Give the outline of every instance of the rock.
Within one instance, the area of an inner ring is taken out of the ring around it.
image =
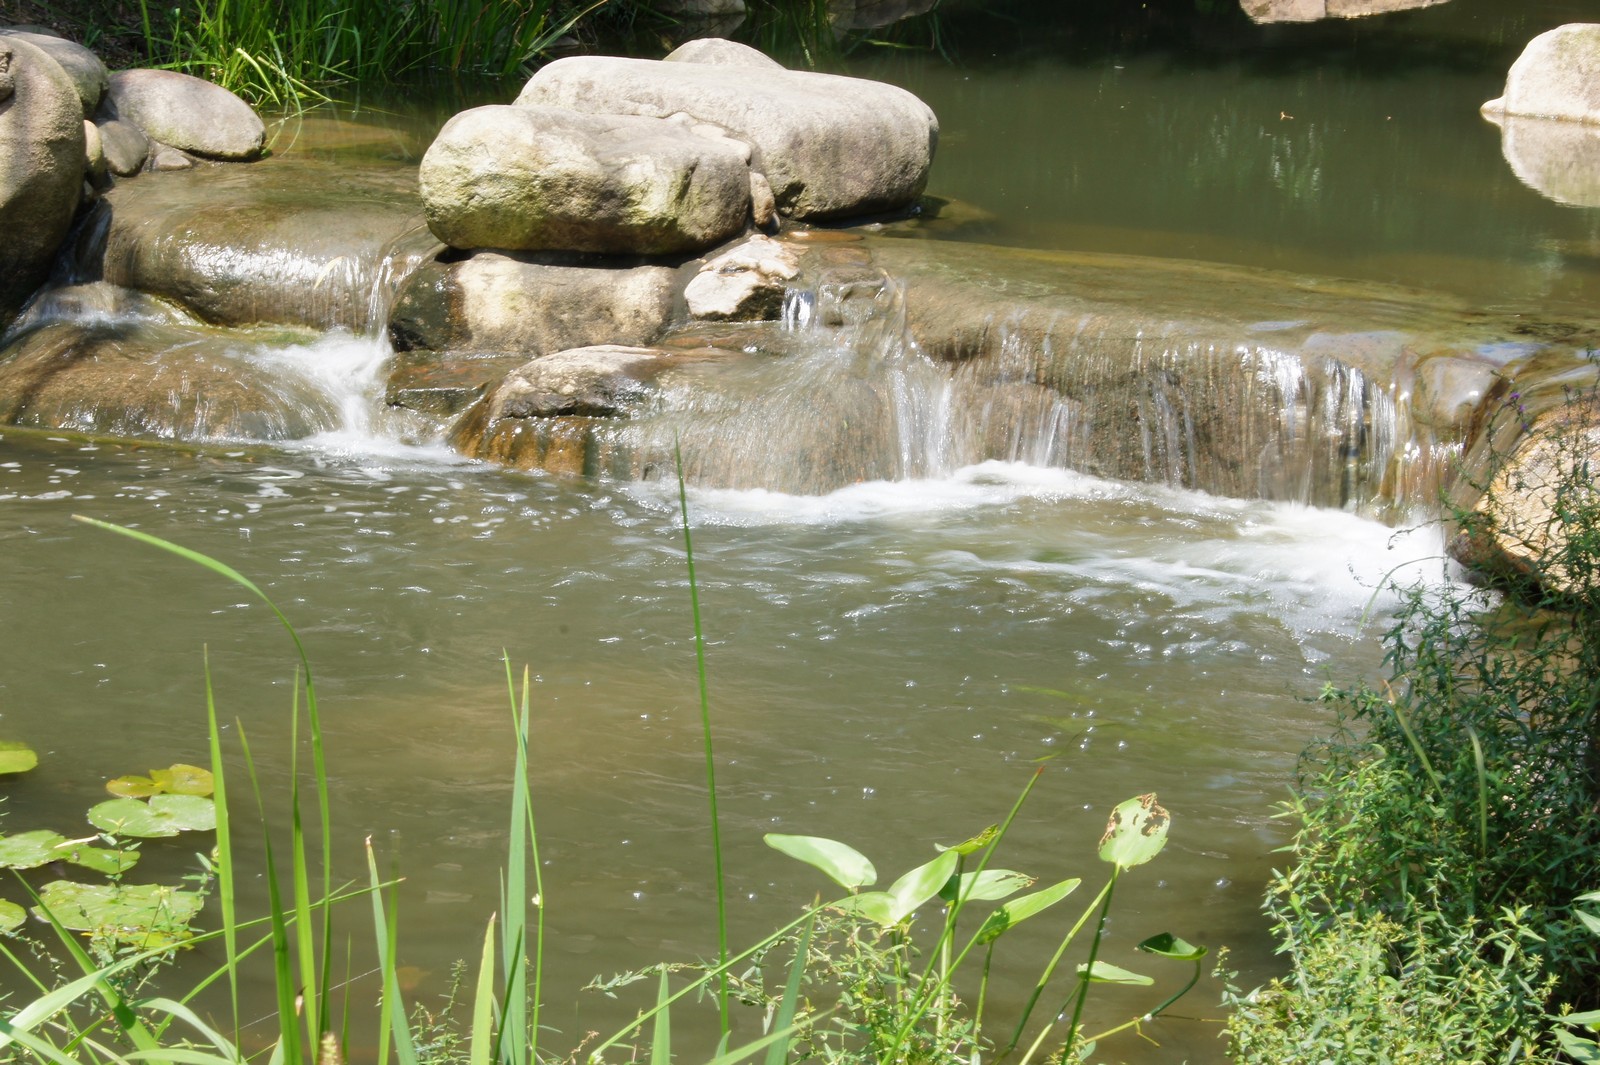
[[[240,439],[273,440],[300,438],[337,424],[338,415],[329,402],[309,391],[283,387],[279,372],[231,355],[240,339],[168,323],[86,323],[54,322],[26,334],[0,356],[0,424],[111,435],[176,440]]]
[[[56,254],[69,229],[80,198],[85,173],[86,151],[81,102],[73,83],[56,61],[21,37],[0,37],[0,74],[13,92],[0,106],[0,252],[0,330],[10,321],[22,304],[47,277]]]
[[[458,248],[660,254],[702,250],[742,232],[751,212],[747,146],[696,135],[685,124],[632,116],[594,115],[553,106],[481,106],[458,114],[447,123],[422,160],[419,179],[428,224],[441,241]]]
[[[196,164],[194,158],[175,147],[153,140],[150,144],[150,154],[146,161],[146,169],[153,172],[169,172],[189,170]]]
[[[1428,7],[1446,2],[1446,0],[1239,0],[1244,12],[1257,23],[1307,22],[1330,18],[1352,18]]]
[[[1578,207],[1600,207],[1600,126],[1588,123],[1486,112],[1484,116],[1501,127],[1502,154],[1516,177],[1526,185],[1555,202]]]
[[[209,82],[174,71],[143,69],[117,72],[111,76],[108,95],[109,110],[106,116],[132,121],[151,139],[203,157],[228,160],[248,160],[257,158],[263,153],[264,129],[262,121],[244,101],[227,90]]]
[[[380,328],[394,294],[410,271],[438,250],[414,200],[414,172],[403,166],[350,168],[308,160],[273,158],[248,167],[207,167],[115,184],[106,194],[104,206],[85,233],[103,232],[103,247],[81,249],[82,270],[99,270],[106,280],[178,301],[203,320],[224,326],[264,322],[363,332]]]
[[[509,255],[481,252],[462,261],[426,263],[410,276],[390,316],[390,338],[397,351],[430,351],[455,355],[518,354],[524,359],[567,349],[606,343],[637,345],[651,343],[668,323],[679,273],[670,267],[571,255]]]
[[[1600,123],[1600,24],[1567,24],[1541,34],[1531,41],[1509,70],[1502,96],[1484,104],[1481,109],[1486,116],[1500,114]]]
[[[90,121],[86,119],[83,123],[85,146],[85,162],[86,172],[91,179],[97,180],[103,178],[107,171],[107,163],[102,140],[98,128]]]
[[[687,62],[667,62],[580,55],[557,60],[538,71],[519,95],[517,106],[554,106],[596,114],[639,115],[664,119],[681,113],[720,127],[753,147],[753,164],[769,181],[779,212],[798,219],[830,219],[897,210],[911,204],[923,190],[937,140],[938,124],[931,110],[908,91],[877,82],[816,73]]]
[[[13,28],[0,28],[0,36],[26,41],[54,59],[71,80],[82,103],[84,117],[92,116],[106,92],[109,84],[109,71],[92,51],[78,44],[60,37]]]
[[[1576,573],[1564,559],[1571,549],[1561,514],[1574,502],[1569,498],[1574,484],[1593,491],[1592,470],[1600,468],[1600,418],[1591,376],[1586,392],[1543,397],[1510,395],[1509,415],[1485,433],[1468,459],[1471,468],[1492,470],[1485,490],[1470,504],[1468,521],[1459,523],[1450,545],[1451,553],[1461,562],[1495,577],[1534,585],[1549,593],[1593,593],[1593,565],[1589,561]]]
[[[799,275],[799,248],[762,236],[756,236],[706,263],[686,287],[684,294],[691,317],[708,320],[773,320],[781,316],[787,283]]]
[[[388,404],[441,418],[453,417],[482,396],[488,389],[526,361],[523,356],[455,356],[441,359],[435,352],[400,353],[392,362],[386,385],[385,400]]]
[[[837,30],[870,29],[882,27],[907,18],[925,14],[936,6],[939,0],[828,0],[829,19]]]
[[[96,122],[109,170],[117,176],[129,176],[142,170],[150,152],[150,141],[137,126],[124,120],[97,118]]]
[[[714,19],[732,16],[744,16],[747,12],[745,0],[662,0],[658,8],[665,14],[686,19]]]
[[[782,65],[758,50],[736,42],[720,38],[703,38],[684,43],[666,55],[662,61],[701,64],[763,70],[785,70]],[[732,0],[740,6],[739,13],[743,14],[743,0]]]

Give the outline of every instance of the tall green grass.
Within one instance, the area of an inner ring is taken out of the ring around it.
[[[258,103],[279,107],[303,106],[322,99],[330,85],[384,81],[422,71],[509,77],[527,69],[578,23],[614,0],[263,0],[194,0],[171,7],[140,0],[141,21],[151,61],[214,81]]]

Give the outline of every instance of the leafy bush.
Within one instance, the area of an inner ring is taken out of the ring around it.
[[[1454,511],[1462,542],[1514,561],[1477,588],[1414,589],[1406,595],[1385,640],[1390,680],[1376,687],[1326,688],[1322,697],[1342,711],[1339,732],[1306,755],[1291,814],[1301,824],[1293,845],[1294,863],[1270,888],[1266,906],[1294,969],[1291,975],[1237,1001],[1229,1033],[1242,1061],[1352,1060],[1352,1052],[1332,1052],[1343,1031],[1377,1061],[1557,1061],[1548,1014],[1600,1005],[1600,943],[1574,911],[1574,902],[1600,880],[1600,496],[1589,471],[1598,403],[1593,391],[1567,394],[1559,407],[1531,419],[1514,392],[1502,418],[1522,438],[1491,467],[1472,506]],[[1485,439],[1509,439],[1492,423]]]

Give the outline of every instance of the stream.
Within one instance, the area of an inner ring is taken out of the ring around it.
[[[614,1001],[582,985],[632,967],[715,954],[715,920],[689,586],[676,482],[635,483],[511,471],[464,460],[382,405],[385,341],[341,331],[237,353],[334,410],[328,430],[292,444],[176,444],[0,430],[0,735],[36,746],[42,767],[0,786],[4,830],[73,827],[110,777],[205,758],[206,661],[228,734],[247,733],[276,828],[285,824],[294,648],[267,608],[203,569],[69,520],[74,513],[137,527],[223,560],[259,583],[307,643],[327,733],[338,878],[365,878],[364,839],[400,874],[401,961],[411,999],[438,1006],[497,905],[513,755],[505,666],[531,672],[533,777],[549,929],[545,979],[549,1044],[564,1051],[591,1030],[621,1025],[654,994],[635,984]],[[1356,513],[1107,480],[1055,466],[993,461],[967,465],[907,464],[908,477],[805,495],[700,482],[688,489],[735,945],[782,925],[828,883],[760,842],[767,831],[837,836],[870,856],[886,879],[1002,818],[1038,764],[1045,774],[1006,842],[1003,863],[1048,881],[1084,876],[1087,897],[1105,875],[1094,849],[1113,804],[1155,790],[1174,818],[1168,849],[1120,884],[1105,958],[1157,977],[1156,988],[1110,989],[1090,1007],[1091,1029],[1147,1010],[1187,976],[1131,949],[1162,930],[1228,953],[1244,987],[1282,971],[1258,907],[1290,828],[1277,817],[1301,750],[1333,725],[1317,691],[1379,675],[1388,581],[1448,580],[1439,531],[1420,513],[1389,526]],[[1477,105],[1496,94],[1521,41],[1574,6],[1552,1],[1494,21],[1488,0],[1455,3],[1359,26],[1279,28],[1248,40],[1132,51],[1024,51],[1021,61],[866,49],[847,68],[919,92],[943,120],[931,191],[993,213],[954,237],[1025,246],[1196,259],[1435,290],[1508,313],[1574,315],[1600,295],[1600,211],[1552,204],[1512,176]],[[1208,976],[1171,1014],[1100,1050],[1105,1061],[1222,1062],[1220,983]],[[997,1011],[1014,1015],[1060,930],[1018,944],[989,993]],[[181,838],[144,845],[151,876],[192,871],[197,843]],[[710,1006],[673,1017],[686,1033],[715,1029]],[[782,461],[743,439],[742,469]],[[352,1003],[376,1000],[375,982],[356,978]],[[244,886],[244,909],[262,907],[260,877]],[[362,940],[364,908],[343,918]],[[367,121],[401,123],[375,104]],[[270,1010],[265,983],[245,992]],[[213,949],[181,965],[200,973]]]

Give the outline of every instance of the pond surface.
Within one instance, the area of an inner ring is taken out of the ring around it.
[[[623,1022],[648,993],[618,1004],[579,988],[593,976],[716,949],[687,576],[675,489],[512,473],[460,461],[434,446],[400,443],[357,402],[343,430],[286,449],[239,443],[184,448],[8,431],[0,438],[0,735],[28,740],[45,756],[38,772],[3,785],[6,829],[73,827],[108,777],[205,757],[202,649],[208,649],[222,716],[243,725],[276,795],[287,776],[292,646],[265,609],[207,572],[68,520],[74,512],[139,527],[223,559],[257,580],[296,624],[310,649],[327,726],[340,876],[361,877],[365,836],[403,871],[401,958],[418,999],[436,1004],[496,905],[512,753],[502,654],[534,673],[534,774],[551,934],[546,1020],[563,1050],[590,1028]],[[1231,952],[1247,986],[1276,972],[1258,900],[1287,832],[1273,817],[1303,746],[1330,726],[1316,691],[1377,672],[1373,590],[1388,570],[1438,580],[1438,533],[1396,531],[1350,514],[1094,480],[1068,471],[992,462],[934,480],[856,485],[819,498],[701,487],[688,493],[704,616],[735,944],[775,928],[827,885],[760,844],[763,831],[831,834],[858,846],[890,876],[1002,817],[1041,757],[1054,756],[1007,846],[1007,864],[1047,879],[1102,876],[1093,848],[1115,802],[1154,789],[1175,817],[1169,850],[1119,888],[1110,960],[1129,963],[1132,943],[1163,930]],[[945,133],[930,190],[994,213],[959,236],[1004,243],[1196,258],[1414,285],[1539,314],[1567,314],[1595,296],[1597,211],[1554,205],[1512,177],[1478,111],[1520,46],[1477,0],[1458,1],[1367,28],[1284,27],[1251,47],[1022,50],[1018,62],[857,52],[851,69],[912,87],[939,112]],[[1222,1061],[1215,981],[1206,981],[1167,1019],[1103,1053],[1112,1061]],[[386,353],[380,342],[336,335],[289,352],[286,374],[344,365],[326,387],[358,399]],[[1164,988],[1105,1000],[1097,1019],[1113,1021],[1159,1001]],[[194,842],[147,845],[156,868],[188,869]],[[1001,975],[995,1000],[1014,1010],[1037,969]],[[1562,17],[1571,4],[1529,4],[1522,21]],[[1055,944],[1022,950],[1035,963]]]

